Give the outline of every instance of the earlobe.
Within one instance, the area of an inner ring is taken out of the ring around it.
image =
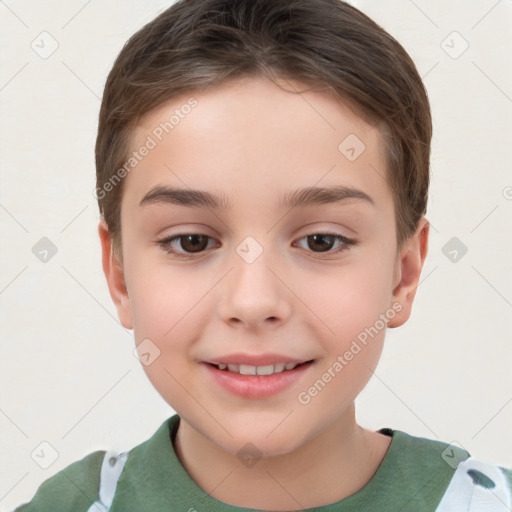
[[[121,324],[128,329],[133,329],[132,317],[128,292],[122,265],[114,254],[111,237],[108,228],[104,219],[100,219],[98,227],[102,250],[102,265],[111,297],[116,307]]]
[[[400,254],[397,271],[398,281],[393,291],[392,297],[392,301],[395,305],[394,309],[397,310],[396,304],[400,304],[400,310],[393,319],[388,322],[388,327],[397,327],[405,323],[410,316],[413,302],[428,249],[429,224],[426,218],[422,217],[414,234],[405,242]]]

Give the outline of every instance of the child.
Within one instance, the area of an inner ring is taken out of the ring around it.
[[[426,91],[410,57],[394,39],[354,7],[335,0],[182,0],[169,8],[131,38],[121,52],[107,80],[101,109],[96,150],[97,196],[102,217],[99,227],[106,280],[123,326],[134,331],[139,356],[149,380],[177,414],[166,420],[149,440],[125,452],[97,451],[74,463],[43,483],[31,501],[18,511],[189,511],[284,510],[457,512],[510,510],[512,471],[477,459],[459,447],[386,428],[370,431],[356,424],[354,401],[369,380],[379,360],[387,327],[398,327],[408,320],[427,249],[429,225],[425,217],[429,178],[431,119]]]

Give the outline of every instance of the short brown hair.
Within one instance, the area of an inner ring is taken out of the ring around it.
[[[289,79],[330,92],[367,120],[378,123],[386,140],[387,156],[387,180],[394,197],[397,239],[399,247],[415,230],[419,219],[425,214],[428,193],[430,145],[432,132],[430,108],[425,88],[412,60],[402,46],[382,28],[356,8],[339,0],[179,0],[127,40],[106,81],[100,113],[96,149],[97,195],[100,212],[106,221],[114,248],[121,250],[120,208],[124,180],[113,184],[112,180],[127,161],[130,137],[141,118],[174,97],[243,76],[262,75],[276,82],[276,78]]]

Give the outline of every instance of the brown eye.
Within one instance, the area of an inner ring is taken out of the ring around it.
[[[178,258],[185,258],[202,253],[207,248],[209,240],[213,240],[210,236],[194,233],[189,234],[182,234],[173,236],[160,241],[158,241],[158,245],[166,252]]]
[[[187,252],[199,252],[205,249],[207,245],[209,237],[203,235],[193,234],[188,235],[183,235],[178,238],[181,242],[181,247]]]
[[[298,245],[311,252],[319,254],[324,253],[331,254],[335,254],[349,249],[351,245],[355,245],[357,242],[342,235],[331,233],[316,233],[300,238]],[[301,241],[306,240],[305,244],[301,245]],[[334,250],[330,250],[334,248]]]
[[[313,234],[315,235],[310,235],[306,237],[308,246],[313,249],[319,249],[319,252],[323,252],[327,251],[332,248],[335,241],[335,236],[326,234]]]

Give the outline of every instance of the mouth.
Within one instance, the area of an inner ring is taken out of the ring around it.
[[[210,362],[204,362],[201,366],[206,370],[205,374],[208,381],[233,395],[246,399],[269,399],[280,394],[286,390],[298,387],[303,388],[311,379],[310,370],[314,365],[314,359],[302,362],[276,363],[270,365],[258,366],[245,364]]]
[[[267,376],[284,372],[291,371],[300,366],[306,365],[313,362],[313,360],[309,360],[301,363],[295,363],[291,362],[287,363],[278,363],[270,365],[265,365],[259,366],[244,364],[222,363],[214,364],[216,363],[205,363],[207,364],[218,369],[218,370],[235,373],[242,375],[254,375]]]

